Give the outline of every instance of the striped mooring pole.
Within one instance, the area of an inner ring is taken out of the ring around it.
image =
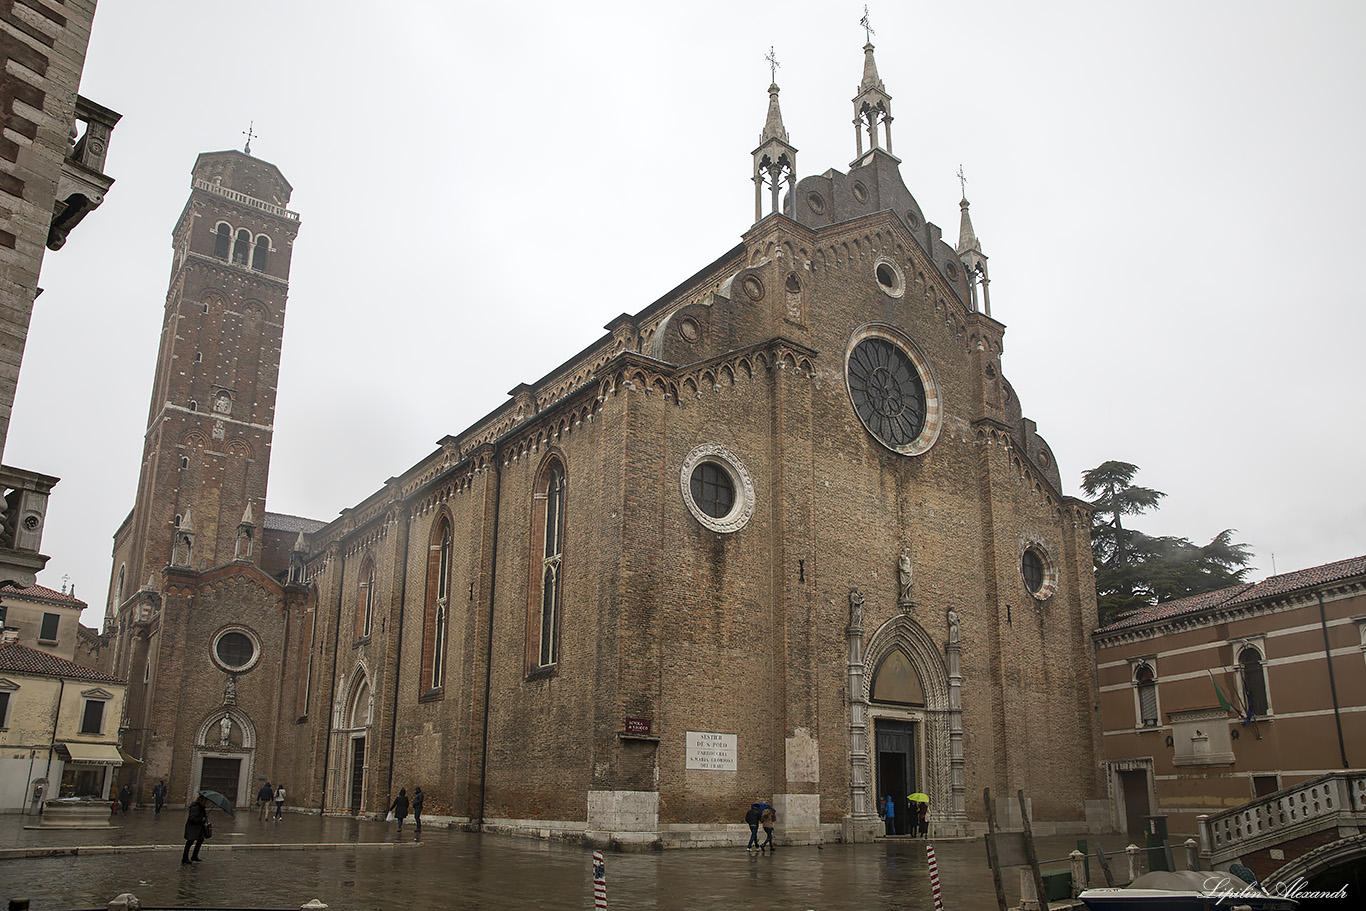
[[[928,865],[934,903],[935,911],[943,911],[942,899],[935,852],[932,844],[927,843],[926,848]]]
[[[602,851],[593,851],[593,866],[595,907],[596,911],[607,911],[607,902],[605,878],[605,866]]]

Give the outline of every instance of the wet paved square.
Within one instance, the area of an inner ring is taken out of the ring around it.
[[[103,907],[118,893],[131,890],[146,906],[295,908],[316,897],[333,909],[428,908],[514,911],[593,908],[591,851],[577,844],[467,833],[428,826],[417,844],[409,823],[400,842],[395,826],[376,821],[288,813],[280,823],[245,813],[232,820],[214,812],[215,838],[204,845],[202,864],[180,865],[183,810],[167,810],[159,819],[136,809],[115,829],[60,832],[25,830],[28,817],[0,815],[0,850],[108,845],[126,852],[0,859],[0,899],[29,898],[34,911]],[[924,841],[907,839],[869,844],[785,847],[765,856],[745,852],[739,835],[736,847],[606,855],[608,908],[718,911],[742,908],[882,911],[932,908]],[[981,840],[935,842],[946,908],[993,911],[995,903]],[[1075,837],[1040,839],[1040,857],[1063,858],[1076,844]],[[1004,880],[1013,904],[1017,894],[1018,876],[1010,870]],[[1103,840],[1109,851],[1124,845],[1120,835]]]

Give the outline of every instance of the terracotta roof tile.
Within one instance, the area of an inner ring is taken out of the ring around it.
[[[42,600],[65,603],[85,607],[86,603],[69,594],[53,590],[44,586],[35,584],[26,588],[20,589],[9,588],[0,590],[0,599],[15,595]]]
[[[1224,605],[1247,603],[1366,574],[1366,555],[1274,576],[1255,583],[1245,583],[1216,591],[1141,608],[1126,614],[1117,621],[1097,631],[1103,633],[1138,626],[1212,609]]]
[[[0,644],[0,671],[32,674],[101,683],[124,684],[125,680],[92,668],[63,659],[49,653],[11,642]]]
[[[324,527],[326,522],[284,514],[266,512],[264,516],[264,528],[268,530],[311,534]]]

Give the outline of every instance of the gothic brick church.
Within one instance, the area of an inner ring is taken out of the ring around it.
[[[984,792],[1030,795],[1036,832],[1083,828],[1102,795],[1091,631],[1097,626],[1087,504],[1062,495],[1057,464],[1002,372],[1003,325],[991,318],[987,264],[963,199],[957,249],[945,242],[903,183],[892,147],[891,101],[867,44],[855,104],[857,147],[850,167],[800,179],[774,85],[753,166],[756,220],[735,246],[662,298],[612,321],[598,342],[537,380],[327,524],[267,512],[265,498],[290,258],[300,219],[287,208],[291,186],[274,166],[235,150],[201,155],[173,238],[174,262],[135,507],[117,534],[106,624],[116,673],[130,680],[124,749],[144,761],[132,775],[145,790],[164,776],[175,801],[207,786],[249,802],[262,776],[288,785],[291,805],[337,814],[380,813],[400,788],[423,787],[427,815],[470,827],[643,846],[742,843],[744,809],[762,799],[777,807],[780,841],[865,840],[883,831],[876,808],[891,794],[904,818],[908,793],[928,794],[932,833],[963,834],[982,829]]]

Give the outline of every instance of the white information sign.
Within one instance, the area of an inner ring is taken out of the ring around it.
[[[686,736],[686,755],[685,768],[690,769],[714,771],[737,771],[737,734],[732,734],[687,731]]]

